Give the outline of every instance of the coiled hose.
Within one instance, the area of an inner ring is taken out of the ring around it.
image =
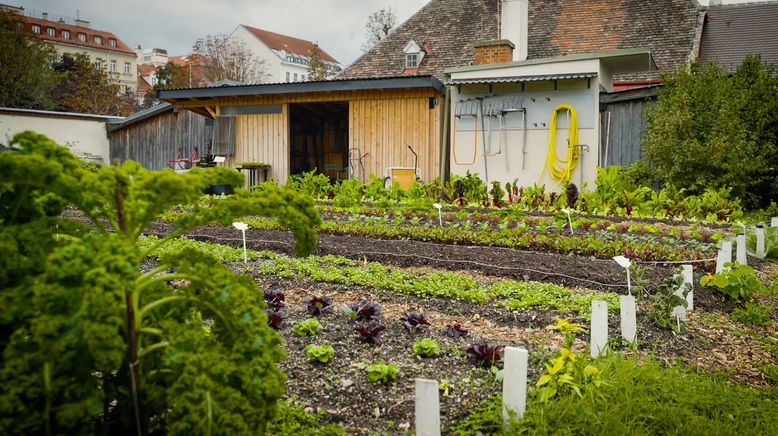
[[[547,167],[552,178],[558,182],[553,189],[561,184],[568,184],[579,161],[580,156],[577,121],[577,114],[574,108],[568,104],[561,104],[553,110],[550,123],[548,152],[545,167]],[[562,111],[569,111],[568,142],[565,160],[561,159],[557,156],[556,143],[557,115]]]

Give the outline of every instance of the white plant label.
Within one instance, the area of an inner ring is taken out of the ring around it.
[[[416,378],[415,381],[415,422],[416,435],[421,436],[440,436],[440,416],[439,393],[439,386],[438,381],[434,380]]]
[[[246,237],[246,233],[245,233],[249,226],[245,223],[241,222],[233,222],[232,224],[234,227],[242,232],[243,252],[244,264],[247,264],[247,256]]]
[[[723,271],[726,269],[730,269],[723,266],[727,263],[732,262],[732,241],[722,241],[721,246],[718,253],[715,272],[718,273]]]
[[[590,335],[590,354],[592,358],[595,358],[606,354],[607,350],[608,330],[608,321],[607,302],[602,300],[592,300],[592,309]]]
[[[636,303],[634,296],[629,295],[620,297],[620,308],[621,330],[623,340],[628,344],[634,344],[637,339]]]
[[[742,235],[736,235],[736,262],[743,265],[747,265],[746,241],[746,237],[743,233]]]
[[[526,407],[528,360],[528,351],[524,348],[506,347],[505,351],[503,389],[503,406],[502,415],[506,425],[510,422],[511,414],[520,419],[523,417]]]
[[[759,259],[764,259],[766,255],[765,240],[765,229],[762,227],[756,227],[755,231],[756,237],[756,257]]]
[[[687,306],[686,310],[690,311],[694,310],[694,280],[693,269],[692,265],[682,265],[682,274],[684,283],[689,285],[689,291],[686,296]]]
[[[771,227],[778,227],[778,217],[772,217],[771,220]]]

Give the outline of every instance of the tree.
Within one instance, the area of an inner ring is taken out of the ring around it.
[[[61,109],[66,111],[104,115],[128,115],[133,112],[135,103],[132,93],[123,92],[120,85],[112,80],[107,71],[93,64],[87,55],[79,53],[73,56],[65,56],[58,62],[54,64],[54,70],[62,74],[62,79],[54,91]]]
[[[397,16],[390,6],[389,8],[383,8],[369,15],[365,26],[366,30],[366,40],[362,46],[362,51],[367,52],[368,51],[379,42],[389,35],[397,23]]]
[[[704,66],[696,64],[665,79],[666,87],[660,94],[656,106],[648,114],[644,142],[645,154],[663,182],[687,189],[690,193],[699,194],[707,188],[731,187],[733,195],[741,198],[748,208],[768,206],[770,199],[778,198],[778,98],[778,77],[761,63],[760,57],[751,55],[747,57],[731,77],[726,70],[715,64]]]
[[[23,151],[0,155],[0,306],[0,434],[262,434],[284,390],[284,377],[275,363],[283,357],[280,336],[268,327],[262,297],[252,279],[238,276],[209,254],[189,249],[164,251],[176,245],[176,238],[189,229],[215,220],[227,225],[243,214],[277,216],[292,229],[298,254],[309,254],[316,245],[315,226],[320,222],[311,200],[274,184],[254,193],[236,188],[236,195],[205,205],[198,201],[205,187],[218,182],[242,186],[244,177],[228,168],[195,169],[183,174],[146,171],[135,162],[86,170],[74,155],[42,135],[26,132],[12,139]],[[140,238],[146,228],[167,208],[181,204],[193,204],[193,213],[179,217],[175,230],[164,238],[144,243]],[[67,205],[77,208],[89,221],[89,226],[61,215]]]
[[[312,81],[318,81],[327,80],[328,78],[327,66],[322,59],[322,52],[318,44],[314,44],[308,55],[309,59],[308,70],[308,79]]]
[[[0,107],[10,107],[40,109],[51,109],[55,104],[51,98],[51,91],[57,80],[57,76],[51,68],[50,63],[53,53],[53,49],[25,27],[20,16],[0,9]]]
[[[205,36],[197,40],[193,47],[193,54],[201,57],[202,61],[201,69],[202,83],[197,84],[205,86],[223,80],[230,80],[248,84],[262,83],[267,77],[267,65],[265,61],[258,58],[243,41],[223,34]]]
[[[184,88],[190,87],[189,77],[189,73],[180,66],[169,62],[158,68],[155,74],[158,82],[153,87],[151,92],[156,93],[157,90]]]

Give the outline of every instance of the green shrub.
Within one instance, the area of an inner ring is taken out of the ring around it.
[[[415,341],[413,347],[413,356],[429,357],[433,357],[439,354],[440,350],[440,346],[436,340],[428,338],[423,338]]]
[[[370,365],[366,367],[367,376],[370,381],[381,384],[386,384],[396,379],[399,374],[399,368],[394,364],[386,364],[382,359],[379,363]]]
[[[700,279],[700,285],[708,287],[712,287],[733,300],[738,301],[750,301],[754,293],[762,291],[763,285],[756,275],[754,271],[750,266],[734,263],[725,263],[725,267],[731,267],[713,275],[709,273]]]
[[[333,347],[328,344],[324,343],[319,345],[310,344],[306,346],[306,357],[311,360],[315,360],[321,363],[327,363],[335,356],[335,351]]]
[[[732,319],[742,323],[760,326],[770,326],[772,323],[772,318],[773,308],[767,305],[763,305],[753,302],[747,302],[743,308],[736,308],[732,313]]]
[[[320,331],[322,327],[318,320],[313,318],[298,322],[293,326],[293,332],[298,336],[311,336],[315,335]]]

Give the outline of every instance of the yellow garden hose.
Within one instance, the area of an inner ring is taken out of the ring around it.
[[[577,115],[575,109],[570,104],[561,104],[553,110],[550,122],[549,133],[549,141],[548,152],[545,167],[547,167],[552,178],[558,181],[557,185],[553,189],[560,184],[569,182],[573,172],[577,165],[580,157],[580,153],[578,139]],[[569,116],[568,137],[566,155],[565,160],[558,158],[556,147],[556,140],[557,118],[558,113],[564,111],[569,111]]]

